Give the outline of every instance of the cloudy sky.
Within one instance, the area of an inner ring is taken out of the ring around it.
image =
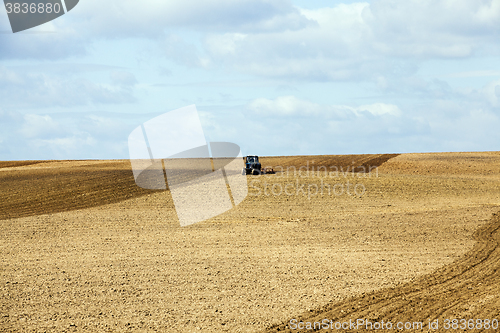
[[[128,158],[127,138],[133,129],[155,116],[192,104],[197,106],[207,141],[230,141],[241,146],[243,154],[284,155],[500,150],[500,0],[375,0],[366,2],[313,0],[142,0],[80,0],[78,6],[62,17],[33,29],[12,34],[5,8],[0,9],[0,160]]]

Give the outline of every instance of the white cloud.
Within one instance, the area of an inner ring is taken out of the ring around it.
[[[64,135],[65,131],[63,127],[58,124],[48,115],[25,114],[24,117],[24,122],[20,130],[20,134],[24,137],[28,139],[37,138],[48,138],[56,136]]]
[[[500,0],[434,0],[383,0],[336,5],[332,8],[308,10],[296,7],[286,0],[254,0],[162,1],[148,0],[139,2],[130,0],[112,1],[87,0],[82,2],[68,14],[43,26],[43,30],[50,30],[56,33],[31,35],[0,35],[0,58],[45,58],[55,59],[84,54],[94,41],[112,38],[145,38],[157,41],[166,56],[178,63],[190,67],[203,67],[221,65],[242,72],[260,76],[318,80],[375,79],[391,71],[398,56],[419,61],[431,58],[462,58],[471,56],[475,53],[498,55],[500,51],[496,42],[500,27]],[[204,41],[201,50],[190,38],[176,32],[196,32]]]
[[[210,52],[214,55],[218,57],[231,56],[235,56],[237,49],[237,43],[243,42],[248,35],[240,33],[226,33],[221,35],[212,35],[207,37],[206,43],[209,48]]]
[[[212,113],[208,125],[204,129],[211,141],[228,141],[238,143],[244,153],[253,153],[275,155],[366,153],[397,152],[402,151],[412,145],[403,146],[415,137],[428,136],[429,124],[404,114],[397,105],[385,103],[376,103],[359,106],[350,105],[321,104],[292,96],[282,96],[274,99],[258,98],[248,103],[244,108],[238,107],[233,110],[219,113]]]
[[[342,105],[322,105],[305,100],[298,99],[294,96],[280,96],[273,100],[262,98],[256,99],[249,103],[247,107],[250,111],[261,116],[291,116],[295,117],[314,116],[321,118],[329,118],[346,119],[354,117],[352,116],[361,117],[364,113],[368,113],[374,116],[380,116],[387,115],[400,117],[403,113],[398,106],[392,104],[380,103],[376,103],[368,105],[362,105],[357,107]]]
[[[444,0],[432,1],[410,0],[406,1],[381,0],[368,3],[341,4],[334,7],[300,11],[309,20],[316,22],[297,30],[242,35],[238,33],[210,34],[205,38],[205,46],[213,61],[229,66],[243,72],[272,77],[320,80],[376,79],[385,73],[391,73],[400,58],[417,62],[432,58],[463,58],[472,56],[476,52],[496,55],[500,54],[497,39],[500,28],[500,0],[471,1],[461,0],[452,1]]]
[[[0,33],[0,59],[49,59],[51,60],[62,59],[77,55],[85,55],[92,37],[85,31],[78,31],[72,28],[70,20],[58,22],[64,19],[67,15],[62,17],[29,31],[14,34],[8,33],[10,26],[4,24],[0,25],[3,29],[4,33]],[[5,23],[8,22],[5,15]]]
[[[132,129],[145,120],[143,116],[114,113],[82,113],[22,114],[12,111],[8,112],[0,110],[0,160],[44,159],[68,159],[99,158],[103,159],[114,158],[128,158],[127,138]]]
[[[234,136],[228,137],[227,131],[221,131],[215,140],[232,141],[239,144],[245,152],[258,152],[262,154],[297,155],[297,154],[411,152],[477,150],[495,150],[500,140],[500,113],[495,113],[487,104],[486,99],[430,99],[417,104],[406,101],[405,106],[400,107],[394,104],[380,102],[358,106],[350,105],[321,104],[291,96],[283,96],[273,99],[259,98],[252,101],[246,106],[248,111],[229,120],[219,117],[211,120],[212,124],[217,122],[222,129],[231,128]],[[245,140],[246,136],[240,133],[250,133],[260,140]],[[213,137],[212,127],[206,131]]]
[[[21,113],[13,111],[7,111],[1,108],[0,109],[0,124],[7,125],[8,127],[8,125],[22,121],[23,117]]]
[[[110,86],[103,83],[96,83],[83,77],[72,77],[68,75],[56,75],[38,71],[25,71],[0,67],[0,99],[4,107],[8,106],[13,107],[53,107],[57,106],[68,107],[80,105],[97,104],[110,104],[131,103],[135,100],[129,89],[123,89],[123,74],[120,86]],[[129,75],[128,80],[133,80]]]
[[[500,80],[496,80],[491,82],[489,82],[484,88],[483,86],[482,92],[487,100],[493,107],[500,107]]]
[[[484,49],[486,40],[493,41],[500,29],[500,8],[498,0],[487,0],[479,1],[457,0],[453,1],[445,0],[430,1],[414,0],[401,1],[389,0],[380,0],[372,3],[363,13],[363,17],[373,32],[375,50],[387,55],[395,56],[424,57],[439,57],[458,58],[470,56],[474,50]]]
[[[462,100],[462,104],[470,105],[470,109],[481,109],[488,110],[492,112],[500,112],[500,79],[487,82],[486,84],[479,88],[472,88],[470,87],[456,90],[458,97]]]
[[[446,77],[453,78],[468,78],[481,77],[496,76],[496,77],[500,76],[500,71],[498,70],[474,70],[476,71],[471,71],[459,72],[446,75]]]
[[[137,84],[137,80],[135,76],[131,73],[126,71],[113,71],[110,73],[110,77],[113,83],[117,84],[119,86],[129,87]]]
[[[101,1],[97,0],[87,0],[81,2],[69,13],[43,25],[30,30],[29,33],[9,34],[0,34],[0,59],[61,59],[76,55],[85,55],[96,40],[140,38],[161,40],[167,30],[180,29],[199,31],[205,33],[209,31],[232,32],[261,32],[295,30],[313,23],[308,20],[287,0],[206,0],[168,1],[146,0],[142,1],[124,0]],[[5,32],[10,29],[6,15],[1,18],[0,26]]]
[[[219,62],[243,72],[270,77],[284,77],[307,78],[317,80],[344,79],[359,75],[373,66],[363,62],[366,58],[366,47],[362,44],[369,36],[369,31],[366,25],[362,22],[361,15],[367,4],[352,4],[318,10],[302,10],[302,14],[317,24],[311,24],[299,30],[289,30],[285,31],[243,35],[239,33],[211,34],[206,37],[204,44],[207,51],[212,58],[214,62]]]
[[[187,42],[179,36],[172,34],[165,36],[161,43],[161,48],[162,54],[171,60],[178,64],[183,65],[187,67],[199,67],[204,68],[208,66],[209,60],[203,57],[201,52],[194,44]]]
[[[307,101],[301,100],[293,96],[281,96],[283,97],[278,97],[274,100],[263,98],[256,99],[247,106],[249,110],[261,116],[305,116],[313,114],[318,115],[323,108],[318,104]]]
[[[98,147],[99,147],[99,143],[90,135],[86,133],[78,133],[69,136],[57,138],[49,138],[41,139],[39,138],[28,141],[28,145],[31,149],[44,151],[45,156],[54,156],[59,159],[65,159],[70,158],[73,156],[80,156],[77,151],[89,151]]]
[[[375,116],[387,115],[396,116],[401,116],[402,112],[398,106],[390,104],[380,103],[373,103],[375,104],[367,105],[363,105],[353,109],[357,112],[357,113],[365,111],[370,113]]]
[[[188,27],[205,30],[227,30],[262,31],[293,29],[302,28],[308,21],[286,0],[214,0],[198,1],[194,0],[178,1],[165,1],[147,0],[139,2],[131,0],[117,0],[104,2],[96,0],[89,0],[79,5],[80,12],[76,15],[90,21],[87,26],[100,34],[120,36],[133,36],[156,35],[161,34],[163,29],[170,27]]]

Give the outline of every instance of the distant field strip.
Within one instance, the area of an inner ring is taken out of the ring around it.
[[[50,161],[39,161],[33,160],[35,161],[0,161],[0,169],[3,168],[19,167],[24,166],[38,164],[52,162]]]
[[[270,157],[264,157],[260,159],[264,167],[272,167],[279,171],[282,167],[284,172],[295,167],[297,170],[301,167],[309,167],[310,169],[319,170],[320,167],[325,167],[327,171],[332,171],[331,167],[335,167],[346,172],[347,170],[356,172],[364,170],[368,171],[379,166],[398,155],[399,154],[364,154],[362,155],[324,155],[302,156]]]
[[[142,189],[135,184],[130,162],[126,160],[114,161],[14,161],[0,162],[0,220],[82,209],[119,202],[125,200],[138,197],[158,191]],[[378,155],[330,155],[316,156],[262,157],[263,166],[273,166],[280,165],[285,168],[293,166],[297,169],[314,161],[315,166],[334,166],[345,168],[355,166],[378,167],[397,154],[380,154]]]

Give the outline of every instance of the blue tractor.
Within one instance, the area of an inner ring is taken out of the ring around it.
[[[269,174],[273,174],[275,173],[273,169],[271,168],[262,168],[262,166],[260,162],[259,161],[259,157],[255,155],[249,155],[245,157],[245,167],[242,171],[242,174],[247,174],[245,175],[253,174],[251,175]]]

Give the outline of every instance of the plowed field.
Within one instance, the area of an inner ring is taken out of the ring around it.
[[[0,163],[0,327],[1,332],[146,331],[183,332],[221,332],[292,331],[291,323],[330,320],[334,323],[360,319],[373,322],[423,322],[425,332],[429,321],[439,320],[439,331],[444,331],[444,319],[499,319],[500,254],[499,243],[500,212],[500,153],[472,153],[271,157],[262,159],[263,166],[275,166],[276,175],[247,176],[249,195],[240,205],[221,215],[188,227],[180,228],[170,192],[145,190],[135,187],[129,161],[29,161]]]

